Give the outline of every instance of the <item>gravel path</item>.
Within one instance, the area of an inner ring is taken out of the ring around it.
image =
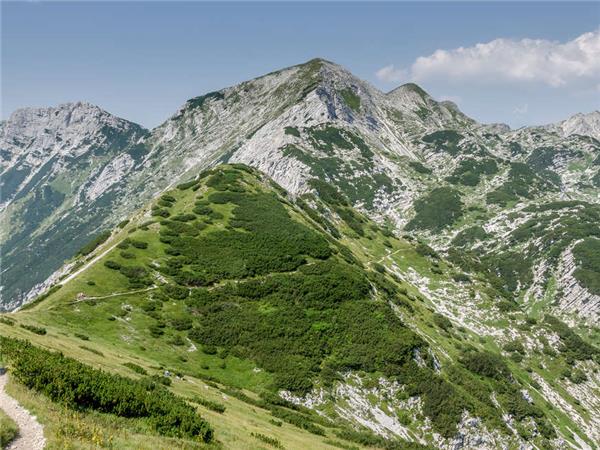
[[[6,450],[40,450],[44,448],[45,444],[45,440],[43,432],[43,426],[25,409],[14,399],[7,394],[4,389],[8,379],[8,375],[4,372],[0,372],[0,407],[17,425],[19,429],[19,433],[16,439],[9,444]]]

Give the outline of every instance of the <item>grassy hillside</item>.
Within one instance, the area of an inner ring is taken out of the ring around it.
[[[14,371],[10,392],[45,422],[52,447],[96,445],[119,448],[307,448],[359,448],[363,447],[408,448],[449,443],[464,426],[465,413],[480,420],[480,432],[512,447],[525,440],[543,447],[553,445],[558,439],[591,441],[575,418],[545,401],[540,381],[552,380],[563,362],[589,364],[599,353],[556,319],[534,320],[505,299],[485,278],[470,278],[423,243],[399,239],[351,208],[347,199],[326,183],[312,182],[319,194],[293,199],[272,181],[247,166],[227,165],[209,171],[163,195],[118,228],[85,248],[59,284],[20,312],[2,316],[0,334],[11,338],[0,341],[0,350]],[[492,329],[509,329],[523,322],[517,342],[540,338],[549,329],[564,343],[552,357],[493,338]],[[564,395],[586,422],[592,414],[568,393]],[[378,410],[394,424],[392,428],[376,427]],[[65,396],[64,384],[82,387],[81,396]],[[41,347],[66,355],[45,354]],[[35,347],[11,339],[27,339]],[[521,390],[529,388],[529,401]],[[105,379],[101,385],[88,380]],[[509,424],[502,415],[513,416]]]

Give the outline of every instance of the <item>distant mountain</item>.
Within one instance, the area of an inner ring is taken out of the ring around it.
[[[5,307],[18,306],[26,294],[35,284],[43,281],[67,259],[71,257],[94,234],[99,232],[110,213],[111,191],[115,190],[122,174],[132,168],[141,156],[139,143],[149,132],[135,124],[115,117],[95,106],[85,103],[71,103],[52,108],[27,108],[16,111],[0,125],[1,185],[1,238],[3,254],[2,283],[2,298]]]
[[[593,134],[596,113],[573,118],[554,126],[512,130],[500,124],[483,125],[466,116],[452,102],[438,102],[415,84],[406,84],[388,93],[381,92],[334,63],[317,59],[189,100],[167,121],[151,131],[123,123],[122,146],[104,160],[101,170],[87,172],[71,167],[70,176],[80,181],[72,204],[53,200],[30,208],[44,217],[37,232],[25,231],[24,224],[9,208],[4,214],[4,235],[21,233],[20,247],[7,243],[10,267],[3,275],[3,303],[16,307],[24,298],[17,296],[41,282],[95,234],[118,223],[163,190],[219,162],[241,162],[261,170],[294,195],[315,191],[315,180],[326,181],[340,190],[353,205],[374,219],[418,237],[465,269],[487,276],[509,299],[517,299],[534,309],[544,305],[572,323],[598,323],[600,292],[594,281],[600,269],[584,248],[596,245],[599,230],[600,144]],[[18,142],[7,155],[29,154],[27,140],[14,136],[10,142]],[[30,292],[30,296],[61,276],[59,272],[45,284]],[[67,122],[60,122],[71,133],[80,133]],[[16,161],[16,156],[6,156],[5,161]],[[5,171],[15,171],[13,162]],[[43,115],[35,123],[50,119]],[[46,192],[50,197],[58,188]],[[94,139],[85,135],[83,141]]]
[[[587,114],[579,113],[567,119],[556,124],[551,124],[547,126],[548,129],[557,132],[563,136],[577,135],[590,136],[600,140],[600,111],[594,111]]]

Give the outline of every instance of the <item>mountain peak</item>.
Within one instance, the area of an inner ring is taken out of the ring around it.
[[[425,90],[415,83],[409,82],[411,83],[406,83],[394,89],[386,94],[387,95],[410,94],[417,95],[423,99],[429,98],[430,99],[432,98]]]
[[[85,124],[89,125],[94,124],[105,124],[121,128],[126,127],[141,127],[125,119],[120,118],[91,103],[84,101],[71,102],[63,103],[56,106],[42,107],[32,107],[20,108],[14,111],[4,123],[4,133],[10,133],[10,130],[45,127],[47,129],[54,129],[65,128]]]
[[[586,135],[591,136],[597,139],[600,139],[600,111],[596,110],[589,113],[578,113],[558,123],[547,125],[545,128],[555,131],[564,137],[577,134],[578,135]]]

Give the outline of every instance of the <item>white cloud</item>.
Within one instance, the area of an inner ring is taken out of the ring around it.
[[[438,78],[461,81],[500,82],[536,82],[555,87],[581,81],[597,83],[600,76],[600,30],[583,34],[575,39],[564,43],[540,39],[524,39],[520,40],[504,39],[496,39],[487,43],[480,43],[470,47],[462,47],[451,50],[436,50],[432,55],[417,58],[410,68],[397,68],[391,65],[382,68],[375,74],[379,79],[386,82],[415,81]]]
[[[407,80],[409,75],[407,70],[403,69],[396,69],[394,65],[392,64],[379,69],[376,73],[377,78],[384,81],[389,82],[402,82]]]

